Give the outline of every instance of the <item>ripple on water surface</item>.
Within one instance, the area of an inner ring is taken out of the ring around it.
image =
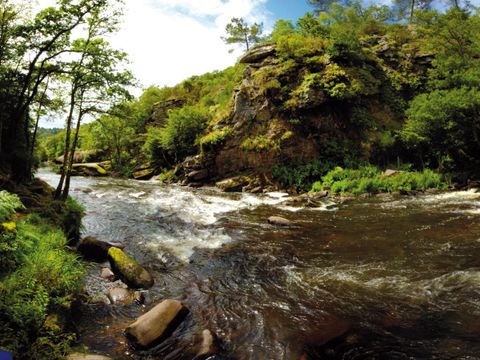
[[[312,359],[478,359],[480,350],[480,194],[474,191],[423,195],[416,197],[390,197],[356,200],[337,206],[326,202],[322,211],[281,206],[283,195],[222,194],[213,189],[193,189],[127,180],[74,178],[72,185],[75,197],[86,206],[85,232],[107,240],[124,241],[128,251],[154,271],[157,285],[149,292],[147,308],[166,297],[181,299],[191,309],[191,316],[172,340],[150,351],[131,353],[124,343],[122,328],[143,311],[136,306],[95,308],[82,323],[82,340],[94,350],[110,354],[117,359],[143,358],[188,359],[187,353],[196,331],[207,328],[219,335],[227,353],[237,359],[298,359],[305,353]],[[290,228],[280,228],[267,224],[266,219],[273,214],[288,217],[298,225]],[[162,270],[156,263],[168,261],[171,256],[178,258],[183,265]],[[39,175],[53,183],[56,176],[42,170]]]

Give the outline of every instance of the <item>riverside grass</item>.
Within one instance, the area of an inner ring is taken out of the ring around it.
[[[322,181],[318,181],[313,184],[311,191],[316,192],[328,190],[335,194],[343,194],[348,193],[358,195],[365,193],[374,193],[404,191],[435,189],[446,189],[447,187],[440,174],[428,169],[421,172],[406,171],[402,171],[390,176],[386,176],[377,168],[373,166],[367,166],[357,169],[344,169],[340,167],[335,168],[322,177]]]
[[[17,196],[1,191],[0,196],[2,200],[0,204],[3,219],[16,225],[9,229],[3,228],[0,232],[0,255],[1,259],[0,276],[0,349],[12,352],[16,359],[62,359],[68,354],[71,342],[76,337],[62,326],[61,314],[68,313],[71,303],[80,293],[83,286],[84,266],[76,254],[67,247],[67,240],[63,231],[35,213],[25,216],[14,216],[15,211],[24,208]],[[3,200],[11,200],[9,204]]]

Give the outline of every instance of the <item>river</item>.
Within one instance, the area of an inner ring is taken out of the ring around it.
[[[380,196],[336,204],[329,199],[321,208],[295,208],[282,205],[283,194],[225,194],[211,188],[199,189],[130,180],[74,177],[72,181],[72,194],[86,209],[83,234],[124,244],[126,250],[155,274],[155,286],[148,291],[146,305],[117,306],[101,304],[83,306],[77,324],[80,334],[79,342],[88,346],[91,351],[109,355],[116,359],[192,359],[189,350],[201,329],[208,329],[219,337],[223,353],[210,359],[268,360],[327,359],[480,359],[480,193],[473,190],[406,197]],[[180,299],[189,309],[191,313],[170,339],[147,351],[136,351],[129,348],[121,331],[139,315],[166,298]],[[105,281],[99,278],[100,265],[90,264],[86,284],[90,292],[103,296]],[[276,228],[265,221],[273,214],[295,221],[296,227]],[[40,169],[37,176],[56,186],[58,176],[45,169]]]

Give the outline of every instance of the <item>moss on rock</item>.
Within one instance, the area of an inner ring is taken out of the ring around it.
[[[149,288],[153,286],[154,280],[150,273],[146,270],[134,259],[120,249],[112,247],[108,251],[108,256],[112,269],[119,277],[119,278],[129,286],[135,288]]]

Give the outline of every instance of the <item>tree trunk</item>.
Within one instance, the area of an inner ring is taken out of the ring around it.
[[[75,90],[72,86],[72,93],[71,91],[70,102],[71,100],[69,112],[67,119],[66,129],[64,156],[61,172],[61,175],[59,183],[55,192],[55,199],[59,199],[61,195],[65,179],[67,169],[69,152],[70,152],[70,147],[71,129],[73,114],[75,103]]]
[[[69,193],[70,181],[72,170],[74,159],[75,151],[77,146],[78,140],[81,121],[83,114],[82,110],[80,105],[80,107],[77,120],[76,128],[73,141],[68,161],[67,172],[66,170],[65,186],[62,195],[62,199],[65,200],[67,199]]]
[[[411,0],[411,7],[410,18],[410,22],[414,21],[413,20],[415,5],[415,0]]]
[[[249,46],[248,35],[246,32],[244,35],[245,40],[246,50],[249,51]]]

